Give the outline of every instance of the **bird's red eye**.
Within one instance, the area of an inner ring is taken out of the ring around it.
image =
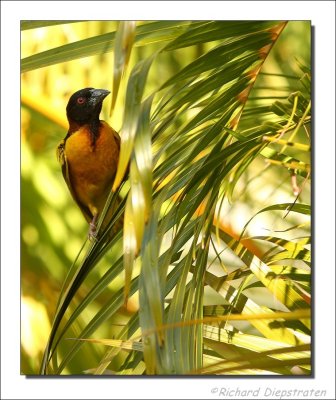
[[[85,102],[85,98],[84,97],[80,97],[77,99],[77,103],[80,104],[84,104]]]

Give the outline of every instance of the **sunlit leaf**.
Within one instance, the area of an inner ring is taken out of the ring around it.
[[[115,40],[114,57],[113,82],[112,100],[111,104],[110,115],[111,116],[114,108],[118,93],[120,84],[121,78],[125,71],[127,67],[129,60],[134,40],[135,32],[136,25],[134,21],[120,21]]]
[[[43,374],[91,373],[101,375],[163,374],[293,375],[310,373],[311,278],[309,182],[310,174],[310,67],[301,63],[294,72],[292,60],[283,60],[281,50],[285,44],[287,54],[292,54],[288,39],[299,42],[290,25],[298,22],[256,21],[137,21],[136,27],[130,22],[120,22],[118,31],[105,22],[82,25],[91,29],[74,36],[69,35],[38,53],[31,46],[24,54],[33,54],[22,60],[23,107],[23,149],[34,143],[35,153],[23,150],[23,248],[25,257],[35,251],[35,264],[46,263],[49,277],[59,276],[55,293],[59,298],[41,368]],[[60,206],[54,199],[48,212],[51,178],[60,172],[41,143],[48,140],[57,125],[66,127],[59,116],[50,114],[54,104],[59,104],[64,113],[63,100],[50,94],[67,85],[67,80],[95,85],[102,76],[110,77],[110,54],[114,49],[115,60],[113,98],[114,118],[120,127],[121,153],[113,188],[98,222],[98,240],[88,242],[80,230],[74,249],[79,251],[77,258],[65,257],[73,233],[66,225],[76,226],[77,221],[67,200]],[[22,26],[22,35],[35,34],[33,27],[44,27],[43,33],[49,33],[48,25],[60,21],[25,22]],[[101,55],[98,69],[92,74],[90,55]],[[294,199],[291,183],[293,173],[301,194]],[[36,79],[44,82],[41,96],[33,90]],[[253,220],[257,232],[251,237],[245,235]],[[64,33],[79,28],[82,24],[64,25]],[[108,226],[103,225],[104,214],[112,217]],[[38,118],[45,118],[42,130],[37,125]],[[122,91],[121,79],[125,79],[126,94]],[[56,65],[36,72],[29,72],[49,65]],[[33,124],[24,116],[28,109]],[[259,214],[264,230],[258,228]],[[42,174],[48,167],[52,172]]]

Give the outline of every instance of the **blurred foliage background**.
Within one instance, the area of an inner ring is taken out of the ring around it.
[[[189,212],[195,222],[204,213],[203,228],[211,220],[209,229],[193,241],[193,236],[171,255],[163,279],[169,285],[160,292],[162,311],[152,314],[155,326],[208,317],[220,317],[216,322],[198,323],[202,330],[187,326],[168,328],[163,346],[167,350],[160,350],[160,332],[146,351],[139,336],[149,325],[138,319],[139,299],[136,280],[146,259],[144,253],[132,260],[133,278],[127,304],[122,301],[125,285],[121,233],[89,271],[63,315],[63,324],[73,316],[77,308],[100,282],[103,286],[75,317],[58,344],[49,373],[82,374],[204,373],[209,374],[310,374],[310,327],[308,314],[310,297],[310,167],[310,23],[306,21],[289,21],[269,49],[261,43],[256,52],[261,59],[263,49],[267,53],[250,91],[240,87],[231,96],[240,99],[242,110],[235,104],[229,118],[222,124],[227,126],[225,148],[252,134],[255,144],[265,135],[272,138],[255,152],[255,147],[243,150],[246,163],[240,174],[233,164],[226,178],[232,187],[218,186],[225,195],[214,200],[212,215],[202,201]],[[65,108],[70,94],[84,87],[104,88],[113,91],[113,81],[119,69],[113,55],[129,51],[126,46],[116,54],[117,37],[121,24],[115,21],[84,21],[69,23],[42,21],[23,21],[21,37],[22,74],[21,81],[21,287],[22,293],[21,320],[21,373],[38,374],[61,293],[72,265],[86,240],[88,226],[69,194],[56,159],[56,147],[67,131]],[[110,116],[111,95],[104,103],[102,118],[121,133],[127,117],[127,88],[131,88],[132,71],[139,62],[155,55],[140,97],[154,96],[151,110],[154,181],[153,200],[161,185],[172,189],[156,211],[154,199],[151,213],[163,217],[162,206],[168,210],[183,199],[174,185],[206,200],[211,191],[201,193],[186,181],[182,185],[174,180],[174,168],[185,155],[177,153],[193,135],[203,134],[198,124],[186,133],[182,129],[210,104],[212,99],[231,89],[228,83],[213,83],[212,96],[190,95],[185,90],[203,77],[202,72],[192,75],[192,63],[222,44],[231,42],[239,27],[231,27],[229,22],[217,22],[213,30],[207,30],[207,22],[180,22],[159,21],[153,30],[146,29],[150,22],[137,21],[135,34],[130,26],[127,38],[130,51],[129,67],[124,69],[114,110]],[[169,218],[172,223],[158,248],[160,256],[172,247],[173,238],[186,215],[179,207]],[[288,319],[280,315],[273,320],[230,320],[229,315],[294,312]],[[118,298],[118,304],[105,320],[95,322],[93,331],[84,332],[98,313]],[[209,117],[204,123],[205,130],[220,117],[222,110],[221,106],[208,112]],[[199,276],[198,259],[201,246],[208,248],[203,271]],[[214,144],[204,148],[195,159],[208,156],[215,157]],[[179,275],[187,287],[195,283],[195,292],[180,293]],[[254,72],[252,62],[234,76],[238,83],[245,71]],[[192,100],[183,115],[183,93],[187,93]],[[220,68],[216,68],[204,77],[203,88]],[[231,29],[232,37],[216,37],[226,29]],[[258,22],[250,21],[251,32],[259,32]],[[160,155],[160,149],[175,141],[176,145]],[[254,268],[248,263],[256,256],[261,264]],[[121,189],[125,199],[132,182]],[[240,52],[245,56],[254,42]],[[259,30],[277,26],[276,21]],[[235,54],[225,59],[228,63],[235,59]],[[171,46],[170,51],[162,51],[162,46]],[[188,203],[194,198],[184,193]],[[94,340],[78,342],[79,337]],[[185,156],[193,152],[186,146]],[[178,71],[186,71],[186,78],[180,75]],[[255,215],[267,207],[274,208]],[[193,260],[185,261],[192,252]],[[175,272],[177,278],[167,279]],[[280,350],[289,347],[288,354]],[[165,102],[172,105],[164,110]],[[243,232],[244,240],[237,242]]]

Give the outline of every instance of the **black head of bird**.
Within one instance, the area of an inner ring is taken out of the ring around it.
[[[70,98],[67,105],[66,110],[67,117],[70,124],[75,123],[79,125],[83,125],[99,120],[99,115],[101,111],[104,98],[111,92],[104,89],[84,88],[74,93]]]

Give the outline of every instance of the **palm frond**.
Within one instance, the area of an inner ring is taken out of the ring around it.
[[[51,49],[22,60],[22,72],[91,55],[115,51],[113,95],[111,111],[115,106],[123,76],[127,84],[121,134],[121,151],[117,174],[105,212],[120,193],[123,199],[103,237],[94,243],[86,243],[64,283],[40,373],[60,374],[83,349],[83,344],[110,346],[93,371],[102,375],[113,365],[114,374],[181,374],[293,374],[293,366],[299,366],[306,375],[310,370],[310,292],[309,191],[303,191],[310,177],[310,69],[301,64],[302,74],[270,72],[265,66],[287,26],[285,21],[157,21],[129,25],[121,24],[118,30]],[[257,202],[239,231],[231,228],[229,203],[239,203],[239,196],[254,203],[255,185],[263,174],[269,174],[274,192],[281,189],[288,180],[286,190],[296,192],[294,201]],[[111,319],[115,318],[133,294],[139,294],[139,311],[123,320],[123,326],[113,338],[94,338],[94,334]],[[177,69],[152,83],[150,74],[169,57],[182,57],[187,48],[190,52]],[[130,74],[124,74],[131,54],[150,45],[151,50],[130,67]],[[254,233],[254,224],[269,215],[267,228],[270,234]],[[124,229],[110,240],[109,235],[124,212]],[[98,265],[104,265],[104,272],[94,283],[87,279]],[[90,285],[75,307],[79,291],[86,281]],[[87,308],[92,309],[88,323],[79,323]],[[107,297],[99,308],[92,306],[105,292]],[[65,340],[76,326],[75,340]],[[113,262],[108,262],[111,249],[115,251]],[[113,284],[117,284],[113,294],[106,289]],[[119,277],[123,270],[124,276],[122,285]],[[33,28],[27,23],[22,29]]]

